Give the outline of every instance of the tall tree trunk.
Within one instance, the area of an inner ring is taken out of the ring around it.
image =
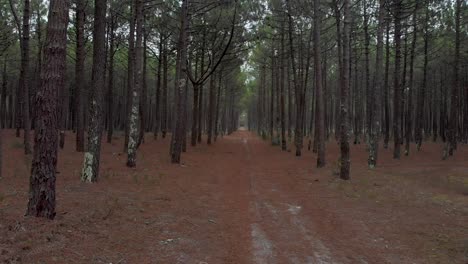
[[[4,59],[2,75],[1,97],[1,106],[0,110],[1,112],[0,116],[1,120],[0,125],[1,128],[6,128],[8,124],[7,119],[7,79],[6,68],[7,66],[6,59]]]
[[[44,53],[44,61],[41,79],[41,85],[36,97],[36,109],[37,113],[35,134],[34,138],[35,144],[31,172],[29,194],[29,198],[26,215],[30,216],[43,217],[51,219],[55,218],[55,189],[57,157],[57,120],[56,116],[57,110],[57,91],[63,86],[64,82],[66,62],[66,47],[69,1],[63,0],[51,0],[50,3],[45,46]]]
[[[401,83],[401,31],[402,4],[403,6],[402,0],[396,0],[394,4],[394,17],[395,31],[394,35],[395,49],[395,58],[394,83],[394,113],[393,120],[394,142],[394,146],[393,159],[400,159],[400,150],[401,140],[400,135],[401,119],[400,119],[402,103],[401,102],[401,94],[402,90]]]
[[[223,71],[221,69],[220,74],[218,87],[217,94],[215,111],[214,126],[214,141],[216,142],[218,136],[219,124],[219,119],[220,105],[220,101],[222,89],[221,90],[222,86],[223,74],[222,76]]]
[[[184,92],[186,87],[186,80],[185,73],[187,69],[186,59],[187,53],[188,10],[189,0],[183,0],[181,10],[181,22],[180,20],[181,27],[177,47],[176,70],[176,94],[175,101],[176,99],[175,111],[176,109],[175,124],[173,130],[171,144],[171,163],[180,163],[183,142],[185,134],[184,130],[185,116],[184,112],[185,108],[184,106],[185,100]]]
[[[344,86],[343,81],[344,74],[343,76],[343,43],[348,43],[343,41],[342,42],[341,17],[341,13],[339,5],[338,0],[332,0],[333,9],[334,11],[334,15],[336,22],[336,30],[337,36],[336,40],[337,44],[338,62],[338,68],[339,78],[337,88],[337,95],[339,94],[340,90]],[[339,130],[341,126],[341,110],[340,105],[336,101],[335,106],[335,139],[338,141],[341,134]],[[340,113],[338,116],[338,112]],[[341,95],[340,100],[341,102]]]
[[[350,5],[349,0],[344,0],[344,17],[343,40],[343,66],[342,75],[341,98],[340,102],[341,106],[341,113],[340,120],[341,124],[340,131],[340,149],[341,153],[340,162],[340,178],[344,180],[350,180],[350,165],[349,142],[349,129],[348,106],[347,99],[348,101],[349,91],[349,46],[350,22],[351,15],[350,10]]]
[[[108,121],[107,140],[108,144],[112,142],[113,133],[114,129],[114,90],[113,92],[114,86],[114,66],[115,44],[115,25],[116,21],[115,15],[111,12],[110,29],[110,33],[109,40],[110,38],[109,51],[108,82],[108,87],[107,99],[108,103],[107,105],[108,109],[107,111]]]
[[[285,112],[285,67],[284,63],[285,51],[285,19],[286,18],[282,17],[281,28],[281,34],[280,59],[279,65],[280,67],[280,112],[281,134],[281,147],[283,151],[287,151],[286,135]]]
[[[92,78],[92,85],[90,95],[90,101],[88,133],[88,142],[87,149],[84,156],[84,163],[81,178],[82,181],[91,182],[96,182],[99,175],[100,156],[101,148],[101,142],[103,126],[103,107],[102,109],[105,80],[105,73],[104,66],[106,58],[105,57],[105,42],[106,20],[106,0],[95,0],[93,42],[93,55]]]
[[[30,74],[29,64],[30,60],[29,44],[30,34],[30,0],[24,0],[23,13],[22,35],[21,58],[20,85],[19,86],[22,91],[22,116],[24,132],[24,149],[26,156],[32,153],[30,141],[30,130],[31,126],[30,115],[30,98],[29,94]]]
[[[140,122],[143,122],[140,119],[140,95],[143,85],[143,58],[144,54],[143,39],[143,5],[142,0],[135,0],[136,18],[136,33],[135,56],[135,76],[131,100],[131,111],[129,129],[129,141],[127,151],[128,158],[127,163],[127,167],[136,167],[136,154],[140,138],[139,127],[141,130]]]
[[[60,140],[59,141],[59,145],[60,149],[63,149],[65,144],[65,133],[69,107],[69,88],[64,84],[61,89],[61,101],[62,103],[60,109],[60,122],[59,127],[60,131],[59,136]]]
[[[147,86],[147,35],[148,34],[143,26],[142,32],[143,44],[142,43],[143,48],[142,55],[143,64],[142,69],[142,76],[140,93],[139,98],[140,96],[139,103],[140,114],[139,127],[140,125],[139,134],[139,138],[137,146],[144,142],[145,137],[144,137],[146,130],[146,121],[148,113],[147,108],[147,95],[148,91]],[[145,17],[142,18],[145,20]]]
[[[389,95],[389,77],[390,55],[390,20],[388,17],[386,20],[386,47],[385,66],[384,89],[384,117],[385,121],[384,132],[384,148],[387,149],[390,136],[390,118]]]
[[[461,16],[462,0],[456,0],[455,15],[455,39],[454,66],[454,78],[451,93],[450,117],[449,124],[448,156],[452,156],[454,151],[457,147],[458,133],[459,107],[459,95],[460,79],[459,75],[460,59],[460,42],[461,20]]]
[[[215,91],[216,87],[215,86],[216,80],[215,75],[210,76],[209,94],[209,98],[208,117],[207,136],[207,144],[210,145],[212,141],[213,119],[214,113],[215,95]]]
[[[162,111],[161,109],[162,114],[161,123],[162,137],[165,138],[167,133],[168,115],[167,116],[168,108],[168,67],[167,46],[167,41],[165,41],[163,46],[163,50],[164,50],[162,58],[163,60],[163,79],[162,90],[163,88],[162,95]]]
[[[293,21],[291,11],[290,1],[287,0],[288,19],[290,54],[291,58],[291,62],[293,73],[293,79],[295,90],[296,113],[295,132],[295,140],[294,138],[296,149],[296,156],[301,156],[301,153],[303,145],[303,129],[302,124],[303,118],[302,113],[303,115],[303,110],[302,106],[303,96],[302,80],[299,79],[295,58],[293,35],[295,31],[293,25]]]
[[[411,137],[413,129],[412,126],[413,114],[412,116],[413,108],[413,96],[414,74],[414,63],[416,50],[417,34],[417,18],[418,4],[417,2],[414,11],[412,20],[413,26],[413,34],[411,47],[410,64],[410,78],[408,88],[408,107],[406,113],[406,134],[405,155],[408,156],[409,154]]]
[[[159,52],[157,74],[156,79],[157,79],[156,83],[155,100],[154,125],[154,139],[157,139],[160,128],[160,100],[162,75],[163,53],[163,37],[162,33],[160,33],[159,40]]]
[[[37,89],[40,85],[40,80],[42,61],[42,52],[43,48],[42,33],[42,19],[40,13],[41,9],[40,5],[37,5],[36,14],[36,26],[37,48],[37,57],[34,74],[34,78],[31,78],[33,83],[30,87],[30,93],[31,103],[30,107],[32,116],[31,117],[31,128],[34,129],[35,120],[36,114],[34,102],[34,98],[37,92]]]
[[[365,78],[366,100],[366,141],[369,142],[369,138],[371,133],[372,127],[372,117],[373,113],[371,109],[372,109],[372,92],[370,89],[370,51],[369,47],[370,45],[369,22],[369,14],[367,13],[368,5],[367,0],[363,0],[364,30],[364,34],[365,66]]]
[[[23,75],[23,71],[21,68],[20,73],[20,75],[19,84],[16,89],[15,98],[14,115],[14,119],[16,130],[16,134],[15,132],[16,137],[20,137],[20,130],[23,123],[22,120],[22,103],[21,99],[24,98],[23,94],[22,83],[23,81],[21,79]],[[23,59],[23,36],[21,24],[20,20],[16,12],[16,10],[13,3],[13,0],[9,0],[9,3],[12,15],[13,15],[16,26],[18,33],[20,45],[21,52],[21,56]]]
[[[132,94],[134,90],[135,76],[134,70],[135,62],[135,34],[136,12],[135,1],[133,0],[131,2],[131,14],[130,21],[129,25],[130,25],[129,37],[128,44],[129,42],[127,68],[128,68],[127,77],[127,95],[126,114],[125,131],[124,152],[127,152],[129,142],[130,124],[132,101],[133,96]]]
[[[374,80],[375,85],[374,90],[371,95],[372,105],[372,109],[369,109],[373,112],[372,116],[373,120],[373,125],[371,128],[369,155],[368,164],[369,168],[373,168],[377,165],[380,134],[381,104],[382,73],[383,43],[384,20],[385,18],[385,0],[379,0],[378,26],[377,31],[377,41],[376,62]]]
[[[315,77],[317,112],[317,124],[315,132],[317,139],[317,148],[318,152],[317,159],[317,167],[320,168],[326,166],[325,153],[325,117],[324,100],[322,82],[322,76],[321,53],[321,33],[320,35],[321,27],[321,15],[320,0],[314,0],[314,51]]]
[[[85,0],[77,0],[76,5],[76,19],[75,23],[76,31],[76,60],[75,69],[76,103],[75,107],[76,113],[76,151],[80,152],[84,152],[84,143],[85,139],[84,132],[84,73],[85,51],[85,37],[84,33],[85,15]]]

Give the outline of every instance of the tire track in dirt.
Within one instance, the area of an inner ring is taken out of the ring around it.
[[[332,258],[331,252],[322,242],[304,223],[305,221],[301,215],[302,206],[290,204],[287,198],[273,182],[260,182],[268,170],[261,163],[256,160],[256,155],[252,155],[249,140],[253,140],[245,133],[240,134],[245,154],[247,175],[249,175],[251,196],[250,207],[250,212],[253,216],[251,227],[252,251],[253,263],[339,263],[336,259]]]

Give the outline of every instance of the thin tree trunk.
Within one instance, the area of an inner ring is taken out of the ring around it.
[[[413,96],[414,74],[414,63],[416,50],[417,34],[417,19],[418,3],[416,3],[415,9],[413,15],[412,22],[413,20],[413,37],[411,46],[410,65],[410,78],[408,88],[408,106],[406,114],[406,135],[405,155],[408,156],[409,154],[411,137],[413,129],[412,124],[413,117],[412,119],[413,103]]]
[[[321,21],[322,17],[321,15],[320,0],[314,0],[314,51],[315,77],[317,112],[317,124],[315,132],[317,139],[317,167],[320,168],[326,166],[325,153],[325,117],[324,100],[322,82],[322,76],[321,53]]]
[[[30,130],[31,126],[30,113],[30,107],[29,109],[30,101],[29,91],[30,79],[30,71],[29,67],[30,57],[29,51],[30,27],[30,0],[24,0],[23,13],[22,35],[21,58],[21,64],[20,81],[19,88],[22,89],[22,116],[24,132],[24,149],[26,156],[32,153],[30,141]]]
[[[379,6],[377,36],[377,41],[376,62],[374,80],[375,85],[374,90],[371,95],[372,105],[372,109],[370,109],[373,113],[372,117],[373,119],[373,125],[371,128],[370,143],[368,164],[369,168],[373,168],[377,165],[378,156],[380,133],[381,103],[382,73],[383,43],[384,20],[385,18],[385,0],[379,0]]]
[[[400,132],[400,123],[401,119],[400,119],[402,103],[401,102],[401,94],[402,90],[400,77],[401,79],[401,27],[402,5],[402,0],[396,0],[394,5],[395,27],[394,39],[395,45],[395,59],[394,82],[394,115],[393,119],[394,141],[394,146],[393,159],[400,159],[400,147],[401,143]]]
[[[76,5],[76,42],[76,60],[75,69],[76,103],[75,109],[76,111],[76,151],[80,152],[84,152],[84,143],[85,139],[84,132],[84,72],[85,50],[85,37],[84,33],[85,15],[85,0],[77,0]]]
[[[285,67],[284,63],[285,51],[285,24],[284,26],[285,21],[283,17],[282,19],[281,26],[281,30],[280,63],[279,61],[280,69],[280,111],[281,133],[281,147],[283,151],[287,150],[286,136],[285,111]]]
[[[456,0],[455,15],[455,41],[454,72],[454,78],[451,93],[450,117],[449,124],[448,156],[452,156],[454,151],[457,147],[457,135],[459,115],[459,95],[460,79],[459,75],[460,57],[460,42],[461,20],[461,16],[462,0]]]
[[[371,110],[372,108],[372,92],[370,89],[370,51],[369,47],[370,45],[369,22],[369,16],[367,12],[368,5],[367,0],[363,0],[364,30],[364,34],[365,66],[365,79],[366,101],[366,132],[365,137],[366,135],[366,141],[369,142],[369,138],[371,133],[372,127],[372,116],[373,114]]]
[[[183,144],[185,134],[184,130],[185,116],[184,112],[185,108],[184,106],[185,100],[184,91],[186,87],[186,78],[184,73],[186,72],[187,68],[186,60],[187,54],[188,9],[189,0],[183,0],[180,14],[181,14],[180,22],[181,26],[177,47],[176,70],[176,94],[175,101],[176,99],[175,111],[176,109],[175,124],[173,127],[173,131],[171,143],[171,163],[180,163],[181,159],[182,146]]]
[[[140,139],[139,129],[141,129],[140,123],[142,120],[140,117],[140,94],[144,85],[143,74],[143,58],[144,54],[143,33],[143,5],[142,0],[135,0],[136,20],[136,32],[135,55],[135,71],[134,82],[131,100],[131,111],[129,129],[129,139],[127,151],[128,158],[127,159],[127,167],[136,167],[136,158],[137,150]]]
[[[210,76],[209,96],[209,100],[208,117],[207,136],[207,144],[210,145],[212,141],[213,122],[215,99],[215,88],[216,90],[215,84],[216,80],[215,75]]]
[[[162,75],[163,53],[163,37],[162,33],[160,33],[159,44],[159,56],[157,72],[156,81],[155,102],[154,124],[154,139],[157,139],[160,128],[160,100]]]
[[[223,71],[221,69],[220,74],[218,88],[217,92],[216,105],[215,109],[216,113],[215,112],[214,129],[214,141],[216,142],[218,136],[219,124],[219,120],[220,104],[220,100],[222,89],[221,91],[222,83],[222,75]]]
[[[163,79],[162,90],[163,88],[162,95],[162,114],[161,123],[162,137],[165,138],[167,133],[168,115],[167,116],[168,104],[168,69],[167,48],[167,42],[165,42],[163,46],[163,50],[164,50],[162,58],[163,60]]]
[[[343,40],[343,66],[342,75],[341,98],[340,102],[341,106],[341,113],[340,120],[341,124],[340,131],[340,148],[341,152],[340,163],[340,178],[344,180],[350,180],[350,165],[349,142],[349,129],[348,106],[347,102],[349,94],[349,49],[349,42],[350,20],[350,5],[349,0],[344,0],[344,17]]]
[[[147,92],[148,94],[147,84],[147,32],[145,32],[145,28],[143,27],[142,31],[143,45],[142,43],[143,48],[142,55],[143,64],[142,69],[142,74],[141,87],[139,97],[139,107],[140,111],[139,126],[140,126],[139,133],[139,138],[137,148],[144,142],[146,129],[146,120],[148,115],[147,106]]]
[[[384,89],[384,117],[385,121],[384,134],[384,148],[387,149],[390,136],[390,118],[389,95],[389,76],[390,54],[390,20],[388,17],[386,20],[386,47],[385,66]]]
[[[108,79],[108,90],[107,97],[108,105],[107,103],[108,109],[107,113],[108,117],[107,143],[111,143],[112,141],[113,134],[114,128],[114,90],[113,92],[114,86],[114,66],[115,44],[115,15],[111,13],[110,30],[110,35],[109,39],[110,39],[109,63],[108,74],[109,74]]]
[[[88,146],[84,156],[84,163],[81,178],[82,181],[89,182],[96,182],[99,175],[100,156],[101,148],[101,142],[103,126],[103,98],[105,83],[105,75],[104,66],[106,58],[105,57],[105,42],[106,20],[106,0],[95,0],[93,42],[93,56],[92,79],[92,84],[90,96],[90,103],[88,133]]]
[[[130,121],[132,109],[132,100],[133,96],[132,94],[134,90],[135,76],[134,70],[135,62],[135,32],[136,16],[136,12],[135,1],[133,0],[131,2],[131,16],[129,25],[130,25],[129,37],[128,44],[129,42],[127,68],[128,68],[127,77],[127,94],[126,101],[127,99],[126,108],[126,114],[125,131],[124,152],[127,152],[128,148],[129,141],[130,127]]]

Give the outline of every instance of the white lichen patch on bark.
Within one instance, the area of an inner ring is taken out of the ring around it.
[[[134,90],[133,95],[132,106],[130,119],[129,134],[129,140],[128,144],[127,153],[129,161],[133,158],[132,162],[134,162],[138,142],[139,132],[139,128],[138,124],[139,120],[139,102],[138,93]]]
[[[84,155],[84,163],[82,172],[81,176],[81,180],[85,182],[92,182],[92,181],[94,177],[93,173],[94,155],[90,152],[86,152]]]

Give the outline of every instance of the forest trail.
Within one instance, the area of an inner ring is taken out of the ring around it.
[[[228,140],[241,142],[243,148],[236,150],[237,157],[243,159],[245,165],[242,172],[237,177],[248,177],[249,185],[249,216],[251,243],[251,263],[381,263],[386,262],[377,256],[369,256],[365,253],[374,250],[369,244],[369,239],[362,230],[350,237],[360,242],[360,249],[347,250],[340,245],[352,244],[356,242],[339,239],[341,235],[350,234],[349,230],[342,229],[352,229],[353,221],[341,222],[333,213],[333,208],[329,208],[327,202],[320,196],[327,196],[313,187],[315,180],[319,181],[317,176],[309,175],[297,167],[284,165],[289,159],[284,159],[285,153],[277,152],[271,154],[271,147],[249,132],[239,131],[230,136]],[[334,238],[338,238],[339,244],[335,243]]]
[[[101,174],[98,184],[86,184],[78,181],[83,155],[74,151],[73,136],[67,137],[66,148],[60,151],[57,184],[57,218],[53,221],[24,217],[28,189],[29,161],[18,144],[21,139],[13,138],[13,130],[4,131],[9,143],[3,146],[6,152],[4,178],[0,179],[0,262],[15,263],[63,263],[63,258],[69,263],[157,263],[217,264],[350,263],[455,263],[463,258],[464,238],[468,216],[466,211],[467,197],[462,185],[445,183],[446,174],[454,180],[466,180],[467,149],[460,147],[460,155],[449,161],[440,162],[436,145],[427,145],[420,154],[398,162],[390,160],[391,151],[382,152],[382,168],[369,172],[365,165],[365,146],[353,146],[353,182],[341,182],[332,172],[338,149],[334,143],[327,144],[327,167],[315,169],[315,155],[307,150],[299,159],[290,152],[285,152],[247,131],[239,131],[220,139],[212,147],[204,144],[189,148],[181,165],[170,164],[167,152],[170,138],[154,140],[150,134],[139,151],[137,169],[125,168],[126,156],[120,153],[123,139],[116,136],[112,144],[103,143]]]

